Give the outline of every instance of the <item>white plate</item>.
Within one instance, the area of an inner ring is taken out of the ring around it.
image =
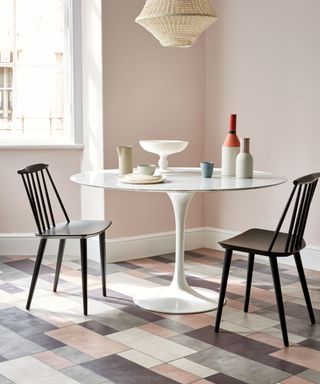
[[[166,178],[165,176],[161,175],[151,176],[145,175],[131,174],[127,174],[117,180],[123,183],[134,184],[149,184],[162,183]]]

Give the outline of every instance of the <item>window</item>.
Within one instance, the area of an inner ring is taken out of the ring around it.
[[[72,89],[71,52],[71,35],[69,29],[72,0],[0,0],[0,143],[7,143],[18,142],[26,144],[56,144],[60,143],[65,144],[74,142],[74,135],[72,127],[71,104]]]

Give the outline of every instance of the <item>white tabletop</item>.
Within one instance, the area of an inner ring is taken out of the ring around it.
[[[214,174],[212,178],[202,178],[200,174],[200,168],[170,168],[171,172],[165,175],[166,179],[163,183],[153,184],[130,184],[122,183],[117,169],[84,172],[71,176],[71,180],[77,183],[84,185],[104,188],[109,189],[134,191],[157,192],[201,192],[254,189],[263,188],[284,183],[287,178],[269,173],[260,171],[254,171],[254,177],[251,179],[238,179],[234,177],[221,176],[221,169],[215,169]]]

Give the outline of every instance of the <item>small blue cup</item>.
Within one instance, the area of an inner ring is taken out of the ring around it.
[[[213,174],[214,166],[214,162],[209,161],[205,161],[200,163],[201,177],[206,178],[211,178]]]

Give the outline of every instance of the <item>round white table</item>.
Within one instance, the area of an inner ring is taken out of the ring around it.
[[[72,181],[84,185],[116,190],[167,193],[173,205],[176,227],[176,242],[174,275],[170,285],[163,287],[158,287],[138,292],[133,299],[136,305],[145,309],[154,311],[174,314],[195,313],[210,311],[217,307],[218,294],[210,289],[189,287],[184,272],[184,244],[186,215],[189,204],[194,194],[198,192],[231,191],[256,189],[274,186],[285,182],[287,178],[264,172],[255,171],[253,179],[239,179],[221,176],[220,170],[216,169],[212,178],[201,178],[199,168],[170,168],[171,173],[166,174],[166,179],[163,183],[155,184],[128,184],[120,182],[117,168],[113,170],[91,171],[70,176]]]

